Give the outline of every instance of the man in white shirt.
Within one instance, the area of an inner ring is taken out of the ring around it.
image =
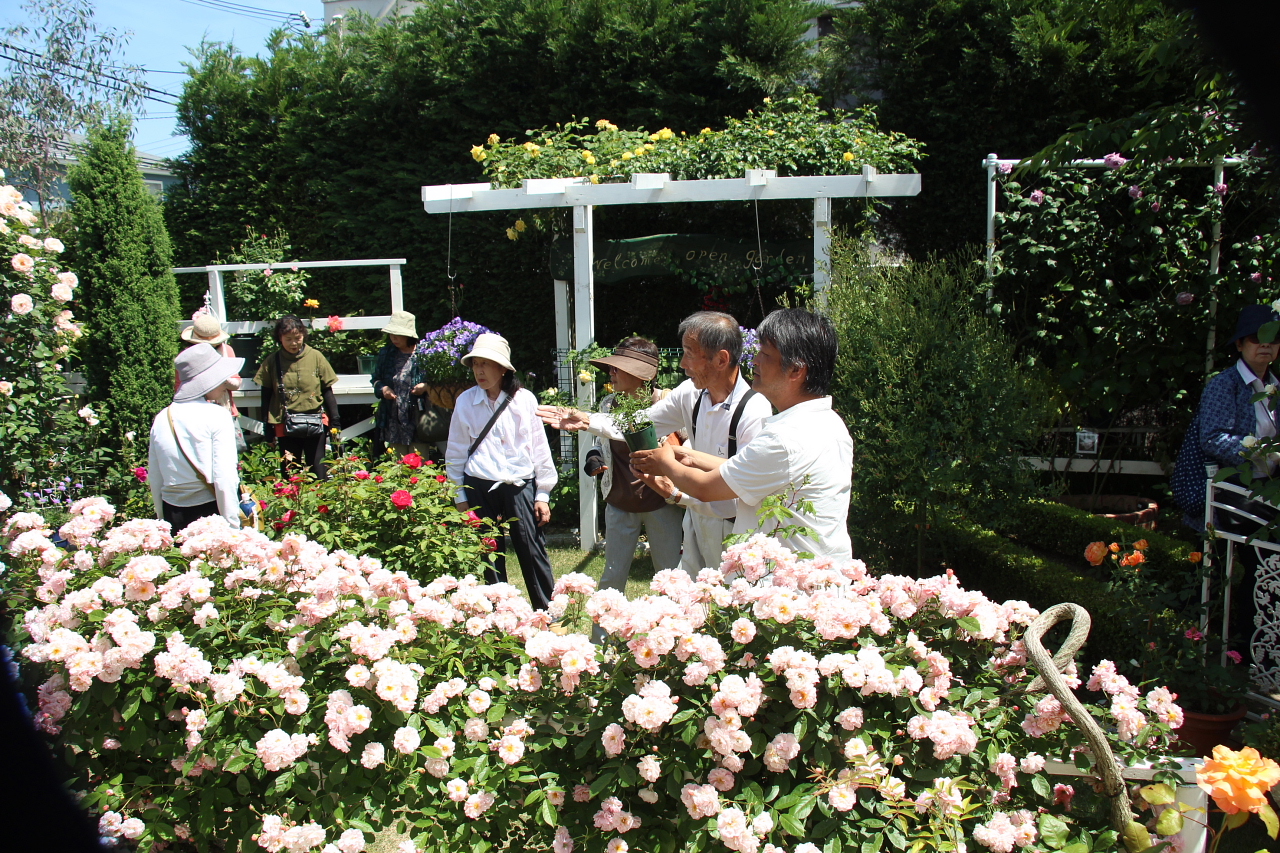
[[[180,383],[171,405],[156,415],[150,433],[148,476],[157,518],[168,521],[175,534],[197,519],[220,514],[234,528],[240,528],[239,482],[234,424],[230,412],[205,398],[230,388],[229,381],[239,373],[245,359],[224,357],[213,347],[201,342],[182,352],[174,361]]]
[[[781,527],[805,527],[784,537],[783,542],[796,551],[847,559],[853,555],[846,525],[851,483],[853,442],[843,420],[832,410],[829,392],[839,343],[831,320],[796,308],[773,311],[756,330],[762,346],[755,360],[753,386],[780,412],[765,421],[762,431],[730,460],[689,452],[679,459],[670,447],[632,453],[632,466],[645,474],[666,476],[681,490],[707,502],[736,498],[740,504],[733,533],[746,533],[758,528],[757,511],[766,497],[782,494],[794,518],[766,522],[766,533]]]
[[[742,333],[736,320],[728,314],[706,311],[687,316],[678,329],[684,351],[680,365],[689,378],[649,410],[658,435],[681,431],[690,438],[688,447],[723,460],[753,440],[772,411],[766,398],[752,391],[738,368],[742,350]],[[724,540],[732,533],[736,517],[740,515],[736,499],[704,501],[675,486],[669,479],[657,477],[648,484],[674,504],[686,507],[681,567],[694,576],[703,568],[719,566]],[[591,428],[612,438],[621,438],[609,415],[544,406],[539,409],[540,418],[563,431]],[[616,476],[625,476],[627,472],[614,472]]]

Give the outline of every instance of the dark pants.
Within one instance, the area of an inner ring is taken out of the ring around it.
[[[162,501],[163,520],[168,521],[171,526],[171,532],[175,535],[192,523],[202,518],[220,515],[219,507],[216,500],[199,505],[186,507],[175,506]]]
[[[318,480],[328,480],[328,468],[324,461],[326,446],[326,436],[322,434],[312,438],[292,438],[288,436],[282,436],[277,439],[278,447],[282,454],[288,453],[293,456],[293,461],[282,459],[282,476],[287,477],[296,472],[303,464],[314,473]]]
[[[507,535],[495,537],[497,544],[492,566],[485,571],[486,583],[507,582],[505,556],[508,535],[519,561],[532,606],[536,609],[546,609],[553,591],[554,577],[546,550],[544,533],[537,523],[534,510],[535,484],[530,478],[522,487],[499,483],[495,489],[494,482],[464,475],[464,494],[470,507],[481,518],[497,521],[510,520]]]

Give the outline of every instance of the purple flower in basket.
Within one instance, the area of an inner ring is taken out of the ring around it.
[[[415,358],[423,372],[424,379],[429,382],[466,382],[469,378],[469,372],[458,360],[469,352],[478,334],[493,332],[488,328],[456,317],[444,326],[423,336],[415,350]]]
[[[739,329],[743,337],[741,353],[739,361],[740,365],[750,371],[754,370],[754,359],[760,349],[760,343],[755,329],[748,329],[740,326]]]

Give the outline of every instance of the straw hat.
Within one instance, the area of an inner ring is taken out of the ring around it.
[[[508,370],[514,370],[510,360],[510,347],[508,341],[500,335],[493,333],[481,333],[474,342],[471,351],[460,359],[462,365],[469,365],[471,359],[477,357],[485,358],[498,364]]]
[[[223,330],[218,320],[210,314],[200,314],[194,317],[192,325],[183,329],[180,335],[182,340],[192,343],[205,343],[216,346],[228,340],[230,335]]]
[[[388,324],[379,331],[384,333],[398,335],[416,340],[420,337],[416,334],[415,315],[406,311],[394,311],[391,315]]]
[[[239,373],[245,363],[243,358],[224,358],[214,347],[194,346],[183,351],[175,360],[180,385],[173,398],[175,403],[186,402],[202,398],[219,387],[229,378]]]
[[[590,364],[606,369],[611,366],[638,378],[644,381],[650,381],[657,375],[659,364],[658,359],[647,353],[631,348],[618,345],[610,356],[590,360]]]

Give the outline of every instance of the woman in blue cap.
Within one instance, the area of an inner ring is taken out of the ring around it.
[[[1280,352],[1280,341],[1262,342],[1257,334],[1264,324],[1280,320],[1280,315],[1269,305],[1248,305],[1242,311],[1232,341],[1240,355],[1236,363],[1210,380],[1201,398],[1198,421],[1201,447],[1208,458],[1224,468],[1243,465],[1249,457],[1245,443],[1246,438],[1260,439],[1277,435],[1277,417],[1274,392],[1280,382],[1270,368]],[[1268,458],[1253,459],[1255,477],[1268,477],[1275,473],[1276,461]],[[1269,387],[1273,395],[1254,404],[1253,397]]]

